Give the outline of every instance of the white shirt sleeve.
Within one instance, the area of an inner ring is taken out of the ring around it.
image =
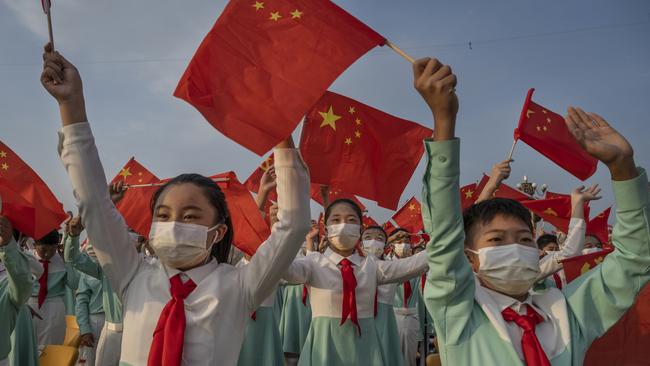
[[[283,279],[289,284],[295,285],[298,284],[309,284],[312,272],[312,267],[313,261],[310,257],[314,255],[321,255],[317,252],[307,252],[310,253],[318,253],[316,254],[308,254],[307,256],[303,257],[296,258],[291,264],[285,273]]]
[[[97,258],[113,289],[121,296],[136,273],[140,260],[136,249],[129,243],[127,226],[121,214],[115,207],[109,196],[106,179],[89,123],[76,123],[62,128],[59,133],[59,145],[58,149],[60,157],[72,183],[74,195],[77,201],[82,222],[88,233],[88,237],[92,238],[93,245]]]
[[[538,280],[544,279],[563,268],[563,265],[559,262],[564,259],[576,256],[581,254],[585,242],[586,224],[584,219],[572,218],[570,222],[566,240],[561,250],[552,253],[543,257],[540,261],[540,273]]]
[[[422,274],[428,269],[427,255],[426,250],[418,253],[410,257],[402,259],[397,259],[390,261],[377,261],[378,266],[377,279],[378,285],[403,282]]]
[[[250,310],[257,309],[276,287],[280,279],[295,258],[310,227],[310,216],[309,195],[310,181],[307,169],[297,149],[276,149],[274,153],[277,184],[276,188],[278,199],[278,221],[273,227],[269,237],[253,256],[250,264],[241,269],[241,277],[242,285],[246,292],[248,305]]]

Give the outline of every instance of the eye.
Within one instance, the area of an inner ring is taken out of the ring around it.
[[[488,241],[489,242],[500,242],[502,241],[501,237],[496,236],[496,237],[489,238]]]
[[[198,218],[196,215],[191,214],[187,214],[184,216],[184,220],[189,221],[194,220]]]
[[[156,218],[160,221],[164,221],[169,219],[169,215],[168,214],[163,212],[159,212],[158,214],[157,212]]]
[[[521,239],[521,242],[524,243],[529,243],[533,241],[532,238],[528,237],[525,237]]]

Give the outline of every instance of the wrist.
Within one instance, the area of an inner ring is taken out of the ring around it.
[[[608,168],[610,171],[611,177],[613,181],[623,181],[632,179],[638,176],[638,171],[635,164],[633,156],[625,156],[618,158],[613,162],[608,164]]]
[[[88,121],[86,114],[85,105],[85,101],[82,94],[81,96],[72,97],[67,99],[61,100],[59,102],[60,113],[62,122],[64,126],[70,125],[75,123],[86,122]]]
[[[434,135],[433,137],[434,141],[439,141],[450,140],[455,138],[455,117],[456,116],[452,117],[446,114],[434,113]]]

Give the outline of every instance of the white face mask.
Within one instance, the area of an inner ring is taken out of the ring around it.
[[[397,244],[393,244],[395,254],[399,257],[402,258],[409,256],[411,247],[412,246],[408,243],[395,243]]]
[[[207,238],[209,232],[215,230],[219,225],[209,228],[203,225],[189,224],[172,221],[170,222],[152,222],[150,233],[150,245],[161,262],[173,268],[184,268],[201,263],[207,259],[210,254],[214,241],[208,245]]]
[[[596,247],[592,247],[594,248],[587,248],[582,250],[582,255],[585,255],[601,251],[601,249]]]
[[[357,224],[342,223],[340,224],[328,225],[327,230],[328,240],[331,245],[337,249],[342,251],[346,251],[354,248],[360,237],[361,227]]]
[[[540,273],[539,262],[539,249],[519,244],[508,244],[499,246],[482,248],[477,251],[467,250],[478,255],[480,263],[477,275],[483,281],[491,288],[502,293],[514,296],[526,293],[532,286],[537,279]]]
[[[373,256],[379,259],[383,255],[384,251],[384,246],[385,246],[384,242],[374,239],[370,240],[364,240],[362,243],[362,247],[363,251],[366,256]]]

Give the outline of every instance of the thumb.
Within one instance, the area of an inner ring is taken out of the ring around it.
[[[65,68],[71,68],[75,69],[77,68],[62,55],[57,51],[55,51],[56,56],[59,58],[61,63],[64,67]]]

